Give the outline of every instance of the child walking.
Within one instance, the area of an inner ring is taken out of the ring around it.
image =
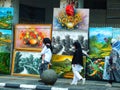
[[[79,42],[74,42],[73,45],[73,49],[74,47],[75,51],[73,55],[72,64],[72,70],[74,75],[71,85],[77,85],[78,81],[81,80],[82,80],[82,84],[85,84],[85,78],[83,78],[80,74],[83,68],[83,58],[81,46]]]

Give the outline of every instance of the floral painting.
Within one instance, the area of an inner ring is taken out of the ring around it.
[[[99,28],[101,27],[96,28],[98,27],[94,28],[91,27],[89,30],[89,49],[90,49],[89,53],[92,58],[104,58],[104,57],[109,55],[111,50],[111,46],[112,32],[112,27],[103,27]]]
[[[12,29],[12,25],[13,15],[14,11],[13,13],[13,8],[0,8],[0,28],[3,29],[7,29],[11,30]]]
[[[73,12],[70,16],[65,9],[66,8],[54,8],[53,21],[53,30],[80,30],[87,31],[88,30],[89,18],[89,9],[73,9],[72,12]]]
[[[40,57],[40,52],[37,52],[33,51],[35,52],[27,51],[15,51],[14,54],[13,61],[12,66],[13,64],[12,70],[12,74],[15,75],[27,75],[28,76],[39,75],[39,73],[38,69],[41,62]]]
[[[15,32],[15,48],[17,49],[21,49],[28,50],[26,49],[31,50],[40,50],[42,47],[42,42],[43,38],[46,38],[47,37],[51,39],[51,25],[24,25],[18,24],[20,25],[16,25]]]

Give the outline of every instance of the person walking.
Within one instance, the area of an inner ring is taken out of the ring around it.
[[[48,38],[44,38],[43,41],[43,48],[40,54],[41,56],[42,61],[39,67],[39,70],[40,78],[43,72],[44,71],[48,69],[48,65],[52,63],[50,63],[52,56],[52,49],[51,40]],[[40,81],[42,80],[37,80]]]
[[[72,62],[72,70],[74,75],[73,78],[71,85],[77,85],[78,81],[81,80],[82,80],[82,84],[85,84],[85,80],[87,80],[81,76],[83,75],[80,75],[80,74],[83,69],[83,56],[81,47],[80,43],[76,41],[76,42],[73,43],[73,47],[75,51],[73,55]]]

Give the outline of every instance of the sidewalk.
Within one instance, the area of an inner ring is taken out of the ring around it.
[[[44,83],[42,83],[38,82],[39,78],[33,77],[28,77],[18,76],[4,75],[0,75],[0,87],[4,87],[9,88],[7,87],[14,88],[19,88],[33,90],[120,90],[120,83],[113,83],[113,87],[109,88],[104,85],[108,83],[104,81],[98,81],[86,80],[85,86],[84,84],[83,86],[81,82],[79,82],[77,86],[73,85],[70,85],[70,81],[71,83],[72,79],[66,79],[58,78],[56,82],[53,86],[49,85],[44,85]]]

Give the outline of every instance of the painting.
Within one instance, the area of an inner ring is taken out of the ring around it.
[[[87,56],[86,63],[86,78],[93,80],[102,80],[103,78],[104,64],[104,62],[105,64],[104,59],[100,58],[88,58]]]
[[[13,15],[14,11],[13,13],[13,8],[0,8],[0,29],[7,29],[11,30],[12,29],[12,25]]]
[[[51,39],[51,24],[46,25],[42,24],[44,25],[40,24],[41,25],[37,24],[39,25],[35,24],[31,24],[33,25],[27,24],[29,25],[25,24],[18,24],[17,26],[16,24],[15,31],[15,46],[14,44],[15,48],[15,49],[28,50],[41,50],[42,46],[42,42],[43,38],[47,38],[46,37]]]
[[[0,74],[10,74],[10,62],[11,54],[8,52],[0,52]]]
[[[120,28],[112,28],[113,30],[113,39],[120,40]]]
[[[69,4],[71,4],[75,7],[73,8],[78,8],[78,0],[60,0],[60,8],[64,8]]]
[[[73,14],[69,15],[68,14],[66,10],[64,9],[66,8],[54,8],[53,19],[53,30],[60,30],[58,31],[63,30],[61,31],[66,30],[75,30],[84,31],[88,31],[89,23],[89,9],[75,9],[73,10]]]
[[[39,74],[39,66],[41,62],[40,56],[40,52],[32,51],[14,51],[13,59],[12,66],[12,75],[27,76],[38,76]]]
[[[111,46],[112,32],[112,27],[98,27],[94,28],[90,27],[89,32],[89,51],[90,49],[89,53],[91,58],[104,58],[104,57],[109,55],[111,50]]]
[[[0,29],[0,52],[5,52],[10,53],[11,52],[11,48],[12,36],[12,31],[10,30]]]
[[[58,76],[58,77],[67,78],[73,78],[73,73],[71,67],[72,69],[71,65],[72,57],[74,56],[62,55],[53,55],[52,60],[51,64],[52,63],[51,69],[55,70]],[[86,57],[84,57],[84,67],[86,62]],[[83,70],[82,73],[83,76],[85,71],[85,70]]]
[[[80,31],[82,32],[76,31],[71,31],[65,30],[67,31],[63,30],[65,31],[53,31],[52,34],[52,42],[53,50],[53,54],[62,55],[72,55],[73,54],[72,45],[75,41],[79,41],[77,42],[81,43],[82,50],[86,52],[88,52],[88,33],[84,32]]]
[[[10,1],[12,0],[0,0],[0,7],[11,7],[12,2]]]

